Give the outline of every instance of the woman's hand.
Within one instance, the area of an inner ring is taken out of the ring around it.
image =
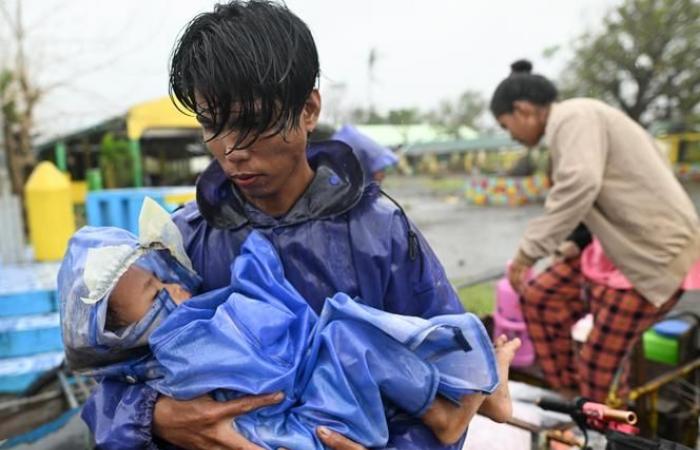
[[[528,270],[535,264],[536,260],[528,256],[520,249],[510,263],[507,275],[509,281],[513,289],[519,294],[521,294],[527,283]]]
[[[559,262],[568,260],[579,256],[581,252],[580,248],[578,246],[575,242],[567,240],[562,243],[558,247],[555,252],[554,257],[555,262]]]
[[[217,402],[207,395],[188,401],[178,401],[166,396],[159,397],[154,408],[153,419],[153,433],[159,437],[179,447],[195,450],[263,450],[258,446],[253,444],[235,431],[231,422],[235,417],[246,414],[256,409],[278,403],[284,398],[282,393],[244,397],[226,402]],[[337,447],[341,450],[346,447]]]
[[[526,278],[527,272],[530,267],[515,259],[511,264],[508,273],[508,279],[512,287],[517,293],[521,294],[525,286],[526,282]]]

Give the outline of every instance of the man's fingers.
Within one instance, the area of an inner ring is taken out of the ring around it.
[[[276,404],[283,400],[284,396],[282,392],[277,393],[253,396],[248,396],[241,398],[218,404],[220,407],[219,413],[223,416],[227,415],[234,416],[242,415],[265,406]]]
[[[254,444],[243,438],[239,435],[235,435],[237,437],[229,439],[225,438],[220,439],[221,444],[214,448],[224,450],[265,450],[264,448]]]
[[[231,423],[231,420],[224,420],[219,422],[213,430],[213,432],[209,437],[213,440],[205,448],[209,449],[226,450],[264,450],[263,448],[253,443],[248,440],[235,430]]]
[[[366,450],[364,447],[337,433],[325,427],[321,426],[316,429],[319,439],[327,446],[333,450]]]

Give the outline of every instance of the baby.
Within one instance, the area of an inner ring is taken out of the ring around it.
[[[364,306],[341,292],[328,300],[318,316],[284,277],[281,263],[272,245],[258,232],[251,233],[233,264],[231,286],[192,297],[199,284],[183,249],[181,239],[167,214],[147,199],[142,213],[140,241],[126,231],[108,228],[83,228],[72,239],[59,276],[63,330],[68,362],[76,369],[89,370],[94,376],[146,382],[162,394],[185,400],[208,393],[221,401],[248,394],[284,391],[284,402],[235,419],[234,426],[250,440],[267,448],[323,449],[313,430],[323,424],[368,447],[384,446],[388,438],[386,416],[405,413],[421,418],[444,444],[459,440],[472,415],[458,404],[463,395],[489,394],[480,411],[500,421],[511,415],[507,386],[508,366],[520,342],[497,339],[495,354],[477,317],[467,314],[435,317],[429,320],[395,315]]]

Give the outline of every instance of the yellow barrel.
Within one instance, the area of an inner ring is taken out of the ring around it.
[[[85,205],[88,188],[86,181],[72,181],[69,177],[69,181],[71,188],[72,202],[76,205]]]
[[[178,190],[168,193],[164,194],[164,200],[167,205],[171,205],[177,207],[185,204],[196,199],[196,194],[194,188],[190,190]]]
[[[33,246],[36,261],[47,261],[60,260],[64,255],[68,241],[75,230],[75,218],[73,210],[71,185],[64,175],[50,162],[40,162],[31,174],[24,189],[30,241]]]

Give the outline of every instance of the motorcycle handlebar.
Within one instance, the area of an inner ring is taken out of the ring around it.
[[[539,407],[546,410],[569,414],[581,413],[586,416],[606,421],[622,423],[630,425],[636,424],[637,420],[637,416],[634,412],[610,408],[603,404],[587,401],[583,398],[576,401],[569,401],[548,397],[543,397],[536,403]]]

